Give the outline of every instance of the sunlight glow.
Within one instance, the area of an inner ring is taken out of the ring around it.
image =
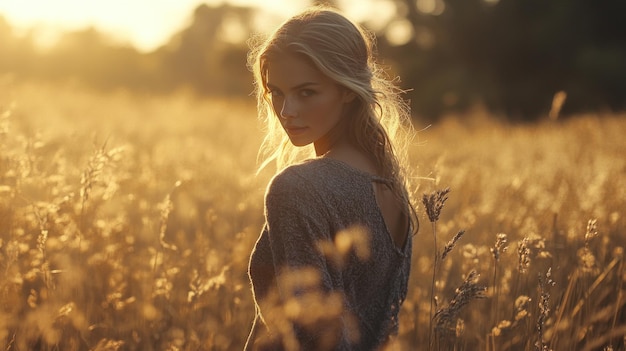
[[[396,7],[392,1],[376,0],[365,1],[361,0],[339,0],[338,3],[345,14],[351,19],[357,22],[365,22],[369,28],[375,31],[382,29],[388,24],[390,20],[396,16]]]
[[[53,32],[82,29],[88,27],[95,27],[118,39],[130,42],[142,50],[146,50],[154,48],[161,44],[170,34],[184,26],[195,5],[194,1],[180,2],[173,6],[174,2],[166,0],[135,0],[131,1],[119,0],[100,1],[58,0],[53,1],[39,0],[9,0],[0,2],[0,14],[6,17],[9,23],[23,30],[34,26],[40,29],[36,33]]]
[[[275,19],[259,22],[275,25],[278,17],[284,18],[308,5],[310,1],[304,0],[291,1],[285,0],[232,0],[228,1],[212,0],[205,1],[199,0],[110,0],[106,1],[90,0],[0,0],[0,16],[4,17],[18,32],[26,32],[34,28],[37,42],[43,46],[52,44],[61,31],[76,30],[93,27],[123,42],[128,42],[143,51],[153,50],[162,45],[176,32],[186,27],[196,7],[203,3],[210,5],[220,5],[226,3],[236,6],[253,6],[259,9],[260,13]],[[237,25],[228,25],[225,29],[233,40],[239,39],[242,34],[237,32]]]
[[[248,35],[237,17],[231,16],[226,16],[223,20],[220,36],[224,38],[227,42],[237,43],[245,41],[247,36]]]
[[[419,11],[425,14],[432,15],[439,15],[443,13],[445,9],[445,3],[441,0],[417,0],[416,5]]]
[[[413,25],[406,19],[397,19],[389,23],[386,30],[385,35],[387,39],[391,45],[398,46],[403,45],[409,42],[413,37]]]

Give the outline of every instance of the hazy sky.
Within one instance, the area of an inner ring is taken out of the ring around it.
[[[187,26],[193,10],[201,3],[214,4],[224,3],[222,0],[63,0],[0,0],[0,14],[13,26],[20,30],[25,30],[36,27],[40,42],[45,45],[46,41],[53,42],[56,36],[63,30],[79,29],[92,26],[121,40],[130,42],[141,50],[152,50],[165,42],[173,33]],[[306,0],[230,0],[226,2],[236,5],[252,5],[262,8],[264,12],[279,18],[284,18],[304,8],[310,2]]]

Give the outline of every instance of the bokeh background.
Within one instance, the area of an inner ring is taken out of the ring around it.
[[[595,2],[579,0],[530,1],[510,0],[339,0],[326,2],[341,8],[349,17],[363,24],[378,36],[378,51],[382,61],[400,76],[415,113],[431,121],[450,111],[464,111],[478,104],[507,119],[534,120],[546,115],[557,92],[564,91],[568,97],[560,112],[567,114],[595,111],[620,111],[626,107],[626,23],[622,18],[626,4],[618,0]],[[150,93],[166,93],[181,88],[188,89],[201,96],[246,96],[251,92],[250,75],[246,68],[247,39],[254,33],[266,33],[285,18],[315,1],[216,1],[204,3],[193,1],[34,1],[3,0],[0,5],[0,72],[11,73],[17,78],[61,82],[71,80],[102,90],[122,89]]]
[[[264,223],[262,195],[275,170],[270,166],[257,174],[257,153],[264,131],[256,119],[251,76],[246,67],[247,40],[267,32],[314,1],[52,0],[0,0],[0,348],[7,350],[242,350],[253,318],[254,306],[247,274],[248,257]],[[399,81],[412,105],[414,131],[408,154],[414,198],[422,229],[415,237],[408,296],[400,311],[400,330],[386,350],[625,350],[626,322],[626,216],[626,113],[625,0],[337,0],[332,3],[377,34],[379,59]],[[421,199],[451,188],[439,218],[431,223]],[[302,306],[303,318],[317,323],[329,317],[323,299],[319,305]]]

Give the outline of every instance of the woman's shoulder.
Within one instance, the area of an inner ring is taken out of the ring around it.
[[[285,213],[292,214],[307,212],[309,215],[325,206],[329,193],[324,181],[327,172],[316,165],[317,162],[307,162],[291,165],[283,169],[273,177],[267,187],[265,195],[265,204],[268,214],[275,213]]]
[[[346,187],[346,185],[353,185],[360,180],[365,180],[369,183],[369,176],[365,173],[355,169],[340,161],[328,158],[318,158],[310,159],[300,163],[288,166],[275,175],[270,183],[269,190],[277,188],[283,188],[295,190],[305,187],[312,187],[320,191],[329,190],[336,187]]]
[[[267,194],[282,194],[284,193],[292,195],[300,193],[304,195],[309,193],[313,189],[318,188],[317,184],[321,180],[331,176],[324,168],[320,168],[319,162],[315,160],[308,160],[301,163],[291,165],[278,172],[271,180],[268,186]]]

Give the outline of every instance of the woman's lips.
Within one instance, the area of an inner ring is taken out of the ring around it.
[[[301,134],[305,132],[308,128],[306,127],[286,127],[287,132],[289,135],[296,136]]]

